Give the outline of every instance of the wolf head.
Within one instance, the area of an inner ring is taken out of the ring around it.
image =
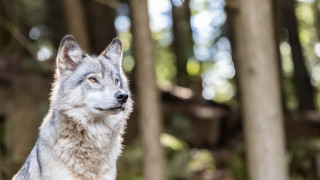
[[[51,106],[55,109],[68,114],[70,116],[75,117],[84,121],[100,119],[126,119],[132,109],[132,103],[131,96],[128,85],[128,81],[122,69],[122,46],[121,41],[116,37],[110,44],[99,56],[95,57],[90,56],[81,49],[73,36],[67,35],[62,40],[57,54],[56,63],[57,64],[55,81],[51,99]]]

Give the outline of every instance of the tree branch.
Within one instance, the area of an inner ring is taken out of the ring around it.
[[[36,59],[37,59],[37,49],[35,45],[23,35],[17,27],[12,23],[8,20],[2,16],[0,14],[0,26],[7,30],[17,41],[20,45],[26,49],[30,54],[31,55]]]

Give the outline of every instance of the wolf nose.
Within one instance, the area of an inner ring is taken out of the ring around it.
[[[116,97],[118,102],[122,104],[126,102],[128,98],[128,94],[126,93],[122,93],[121,91],[117,91],[119,92],[116,92],[115,97]]]

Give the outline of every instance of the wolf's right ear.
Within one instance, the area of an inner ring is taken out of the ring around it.
[[[62,73],[66,71],[71,71],[75,69],[81,62],[82,58],[84,54],[83,52],[77,43],[75,39],[72,35],[66,35],[61,41],[57,56],[56,62],[57,64],[57,69],[58,67],[60,73]]]
[[[112,41],[108,46],[102,53],[102,55],[106,57],[106,59],[110,61],[115,67],[121,69],[122,57],[123,52],[122,48],[122,44],[119,38],[117,37],[112,40]]]

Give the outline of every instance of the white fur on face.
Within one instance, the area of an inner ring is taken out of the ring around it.
[[[85,102],[89,107],[93,109],[97,108],[102,109],[108,109],[113,108],[119,106],[119,104],[116,100],[114,94],[115,94],[114,92],[107,89],[103,90],[105,91],[94,91],[86,94],[85,97]]]

